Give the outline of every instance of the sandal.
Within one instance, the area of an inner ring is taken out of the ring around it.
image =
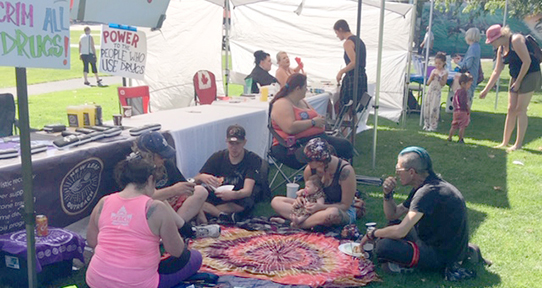
[[[89,86],[90,84],[90,82],[86,81],[85,80],[84,85],[85,85]]]

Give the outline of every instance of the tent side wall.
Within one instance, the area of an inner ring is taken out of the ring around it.
[[[222,69],[222,21],[223,11],[222,7],[206,1],[196,0],[172,0],[167,10],[167,16],[162,28],[156,31],[150,31],[150,29],[144,29],[147,35],[147,62],[144,80],[135,80],[135,85],[149,85],[151,92],[151,110],[155,111],[189,106],[194,97],[194,87],[192,81],[194,74],[199,70],[209,70],[215,74],[219,94],[223,92]]]
[[[285,51],[289,54],[292,64],[295,57],[299,57],[303,60],[310,84],[317,86],[323,81],[334,80],[338,71],[344,66],[342,42],[337,39],[332,28],[337,19],[345,19],[350,25],[351,31],[356,32],[357,2],[350,1],[307,0],[299,17],[292,12],[298,7],[298,1],[272,0],[236,7],[232,12],[232,29],[230,39],[233,71],[249,74],[254,65],[252,52],[261,49],[271,54],[274,64],[271,74],[276,70],[276,52]],[[385,15],[381,90],[379,115],[398,122],[402,110],[405,79],[404,74],[406,70],[412,9],[404,16],[387,10]],[[367,72],[370,83],[376,83],[376,72],[380,8],[365,4],[362,9],[362,23],[361,36],[367,47]]]

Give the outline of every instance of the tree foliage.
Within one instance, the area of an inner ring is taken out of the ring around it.
[[[454,9],[451,7],[463,7],[463,13],[468,13],[474,11],[481,11],[481,13],[489,13],[494,14],[496,10],[504,10],[506,0],[435,0],[435,3],[443,3],[447,10]],[[542,13],[542,0],[508,0],[508,15],[511,17],[522,18],[526,16]],[[465,2],[467,5],[463,6],[461,5]]]

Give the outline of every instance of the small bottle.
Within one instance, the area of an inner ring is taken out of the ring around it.
[[[374,243],[374,239],[370,240],[363,245],[363,247],[362,247],[365,253],[365,257],[368,259],[372,259],[373,257]],[[366,233],[366,235],[371,235],[372,231],[376,229],[376,222],[369,222],[365,224],[367,228]]]

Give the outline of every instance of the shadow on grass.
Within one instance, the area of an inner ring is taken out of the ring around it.
[[[474,111],[471,114],[471,123],[466,132],[466,137],[481,140],[495,141],[497,144],[502,142],[504,125],[507,114],[499,113],[484,112],[478,111]],[[528,145],[529,143],[538,139],[542,133],[542,118],[534,117],[529,117],[528,121],[529,121],[527,130],[524,141],[524,146]],[[451,119],[451,115],[446,113],[448,117],[443,117],[444,123],[444,127],[450,127]],[[510,142],[512,145],[515,140],[516,135],[515,130]],[[473,128],[475,129],[475,133],[473,133]],[[536,153],[540,153],[540,151],[536,151]]]
[[[416,119],[407,119],[407,129],[400,129],[400,126],[392,122],[384,123],[379,127],[378,136],[376,167],[372,170],[372,131],[367,131],[363,133],[356,144],[357,149],[363,154],[354,161],[357,174],[376,176],[395,176],[395,167],[398,153],[407,146],[422,146],[430,153],[433,163],[434,170],[442,176],[442,178],[454,185],[461,191],[467,202],[487,205],[502,208],[510,208],[506,190],[507,185],[506,181],[507,177],[506,170],[507,153],[503,150],[472,144],[461,144],[446,141],[448,125],[441,125],[438,132],[426,132],[419,129]],[[410,188],[404,187],[397,189],[407,195]]]

